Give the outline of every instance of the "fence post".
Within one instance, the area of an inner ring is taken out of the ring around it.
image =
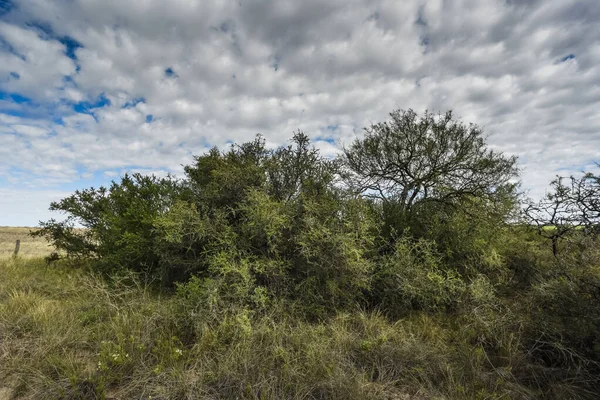
[[[17,238],[15,248],[13,256],[14,257],[16,258],[19,252],[20,248],[20,240],[18,239]]]

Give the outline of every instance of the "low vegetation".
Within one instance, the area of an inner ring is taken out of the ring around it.
[[[32,230],[31,228],[19,227],[0,227],[0,259],[11,257],[14,254],[16,241],[19,240],[20,242],[19,256],[26,258],[39,258],[47,256],[53,249],[43,237],[34,237],[29,234]]]
[[[44,221],[34,236],[48,239],[57,252],[43,260],[8,258],[0,262],[0,380],[8,397],[39,399],[235,399],[594,399],[600,389],[600,248],[596,239],[600,181],[592,175],[553,182],[547,198],[538,203],[523,200],[519,192],[517,160],[488,149],[481,128],[455,120],[451,114],[417,116],[412,110],[392,112],[390,121],[371,126],[336,159],[322,157],[303,132],[295,133],[289,146],[268,150],[261,137],[223,152],[217,149],[197,157],[182,179],[128,175],[108,187],[84,189],[50,206],[66,214],[66,221]]]

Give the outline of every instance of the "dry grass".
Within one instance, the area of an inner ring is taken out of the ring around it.
[[[25,258],[36,258],[46,256],[52,252],[52,248],[44,238],[32,237],[28,234],[31,230],[35,230],[35,228],[20,227],[0,227],[0,259],[10,258],[14,254],[16,239],[21,241],[19,256]]]
[[[49,268],[42,259],[0,259],[0,397],[26,400],[159,399],[291,399],[295,400],[324,399],[355,400],[500,399],[503,393],[495,397],[487,390],[480,376],[485,364],[475,359],[466,364],[456,358],[448,334],[434,319],[420,314],[392,324],[377,313],[341,313],[326,321],[311,324],[277,312],[253,315],[247,310],[231,308],[221,315],[199,307],[195,299],[156,293],[131,274],[108,282],[78,269],[63,268],[60,264]],[[519,394],[510,392],[502,398],[523,399]]]

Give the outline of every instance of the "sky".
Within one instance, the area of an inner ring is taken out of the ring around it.
[[[109,183],[128,171],[180,175],[183,167],[211,147],[250,140],[260,132],[270,147],[285,144],[297,129],[305,131],[324,155],[332,156],[362,134],[364,126],[385,120],[395,108],[446,112],[450,109],[465,122],[483,126],[491,148],[519,158],[523,188],[534,198],[542,195],[552,177],[591,169],[600,157],[600,5],[596,0],[201,0],[0,0],[0,225],[35,226],[39,221],[58,216],[47,211],[50,202],[66,196],[75,190]]]

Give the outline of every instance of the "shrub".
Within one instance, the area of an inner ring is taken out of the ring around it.
[[[154,228],[156,219],[170,209],[175,198],[179,196],[183,190],[179,182],[171,178],[160,178],[138,174],[124,176],[120,182],[113,182],[109,188],[102,187],[77,191],[72,195],[58,202],[53,202],[49,208],[54,211],[59,211],[67,214],[67,218],[63,221],[52,220],[40,223],[41,228],[32,235],[47,237],[56,249],[65,253],[66,257],[80,259],[91,258],[96,260],[95,267],[104,271],[116,271],[126,269],[142,272],[155,273],[161,260],[155,249],[156,236]]]
[[[438,311],[454,309],[460,304],[461,298],[466,289],[465,283],[458,272],[443,268],[440,255],[437,253],[435,243],[422,239],[415,241],[406,236],[396,242],[395,251],[391,254],[384,256],[380,263],[374,278],[373,290],[375,298],[375,304],[381,305],[382,309],[393,316],[400,316],[411,310],[419,310]]]

